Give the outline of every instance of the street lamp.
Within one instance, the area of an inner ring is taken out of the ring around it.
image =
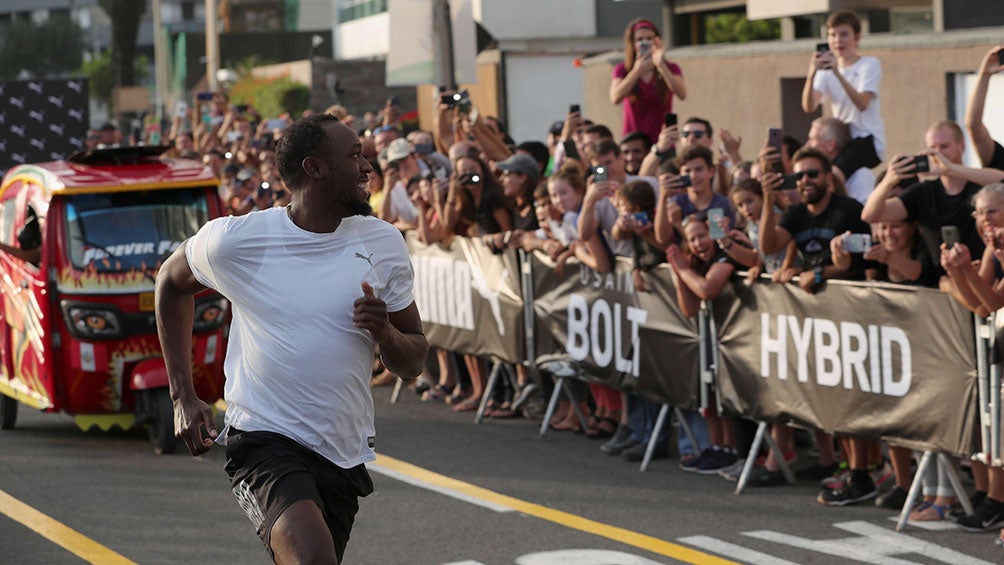
[[[318,34],[314,34],[311,39],[311,44],[312,48],[311,57],[313,58],[317,57],[317,51],[318,47],[324,43],[324,37]]]
[[[223,90],[229,90],[239,78],[238,73],[231,69],[227,68],[222,68],[216,71],[216,80]]]

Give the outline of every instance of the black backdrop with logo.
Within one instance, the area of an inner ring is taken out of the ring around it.
[[[88,81],[84,79],[65,80],[0,81],[0,130],[3,134],[0,138],[0,176],[15,165],[64,159],[72,153],[83,149],[89,122],[88,96]]]

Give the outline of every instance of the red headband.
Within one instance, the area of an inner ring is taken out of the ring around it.
[[[642,28],[646,28],[651,29],[655,31],[654,25],[649,22],[645,21],[641,21],[637,23],[632,27],[632,32]]]

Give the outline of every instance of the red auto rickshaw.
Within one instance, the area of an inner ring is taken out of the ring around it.
[[[73,416],[80,429],[145,426],[157,453],[171,453],[176,447],[167,377],[158,339],[154,306],[154,286],[157,269],[172,252],[207,221],[223,214],[216,177],[198,161],[162,158],[165,147],[133,147],[98,150],[72,156],[64,161],[18,166],[9,171],[0,185],[0,244],[0,292],[2,299],[0,345],[0,430],[15,426],[18,403],[47,412],[64,412]],[[222,397],[224,350],[229,304],[219,293],[207,292],[197,295],[193,344],[193,372],[197,393],[211,405]],[[39,245],[40,254],[23,252],[32,245]]]

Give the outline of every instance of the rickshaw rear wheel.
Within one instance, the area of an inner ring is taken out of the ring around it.
[[[158,454],[170,454],[174,452],[177,444],[177,440],[174,434],[173,415],[173,406],[167,386],[145,391],[147,411],[148,415],[147,426],[148,437],[154,446],[154,451]]]
[[[8,430],[14,428],[16,422],[18,407],[18,402],[14,399],[5,395],[0,394],[0,429]]]

